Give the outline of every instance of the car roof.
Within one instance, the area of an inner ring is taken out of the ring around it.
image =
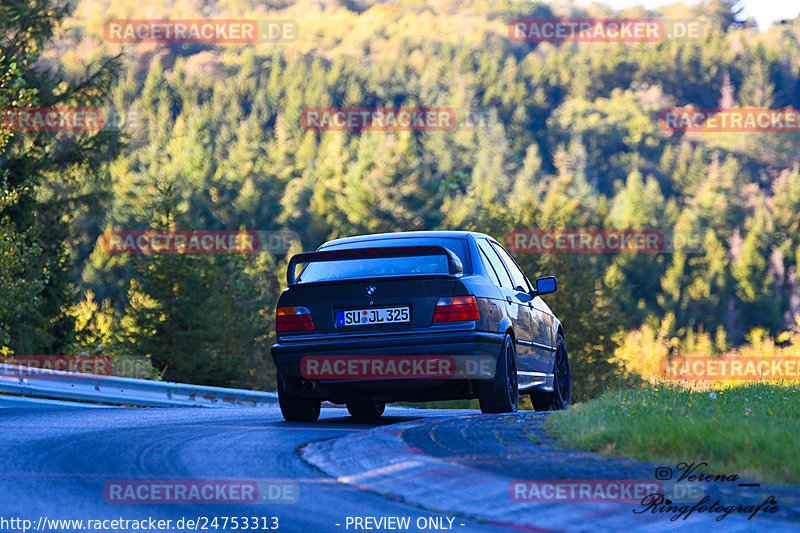
[[[465,238],[468,234],[477,237],[493,238],[483,233],[470,231],[446,230],[433,230],[429,231],[413,231],[371,234],[347,237],[329,241],[318,247],[321,249],[332,245],[347,244],[361,242],[365,242],[377,239],[425,238]]]

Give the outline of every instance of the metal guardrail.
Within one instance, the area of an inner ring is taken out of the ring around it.
[[[90,374],[84,374],[0,363],[0,392],[36,398],[21,398],[17,396],[0,396],[0,405],[14,402],[19,403],[35,399],[73,400],[106,404],[151,407],[206,407],[263,406],[277,403],[277,393],[214,387]]]
[[[6,407],[23,408],[53,407],[68,408],[74,407],[91,408],[104,408],[113,409],[118,406],[90,403],[83,403],[63,400],[59,400],[36,398],[21,396],[11,396],[0,393],[0,408]]]

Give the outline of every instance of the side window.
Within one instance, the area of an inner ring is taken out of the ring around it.
[[[500,286],[510,288],[514,287],[505,267],[503,266],[502,262],[486,239],[476,239],[481,250],[489,261],[500,281]]]
[[[491,244],[507,267],[512,279],[514,288],[521,287],[523,291],[528,292],[530,288],[527,283],[524,275],[515,262],[502,246],[495,243]]]
[[[491,264],[486,254],[483,250],[479,250],[479,254],[484,268],[486,270],[494,285],[500,286],[500,281],[494,268]]]

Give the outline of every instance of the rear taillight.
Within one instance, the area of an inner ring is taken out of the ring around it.
[[[479,311],[476,298],[473,296],[459,296],[450,298],[441,298],[437,301],[433,318],[433,322],[442,322],[463,321],[480,320]]]
[[[308,308],[304,307],[278,307],[276,313],[276,331],[280,333],[300,331],[314,331],[315,327]]]

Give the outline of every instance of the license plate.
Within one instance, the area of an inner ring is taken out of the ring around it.
[[[351,326],[375,324],[410,322],[410,314],[408,306],[386,308],[350,310],[337,312],[337,326]]]

